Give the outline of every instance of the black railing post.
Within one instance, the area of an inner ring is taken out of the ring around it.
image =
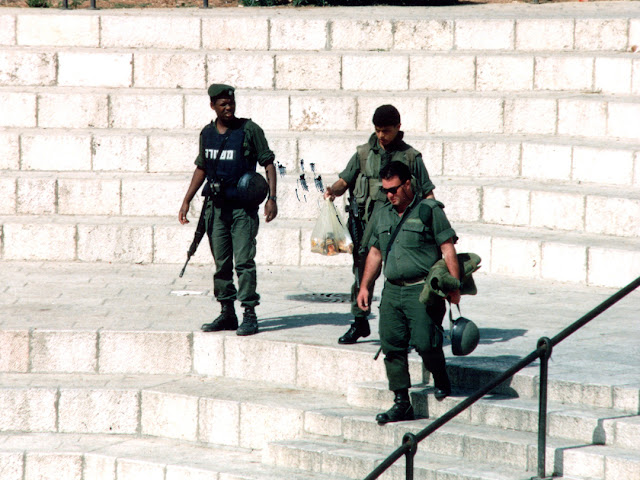
[[[97,9],[96,4],[96,0],[90,0],[90,8],[91,10],[95,10]]]
[[[402,443],[408,445],[408,449],[405,454],[406,470],[406,480],[414,480],[414,458],[417,451],[418,443],[416,438],[414,434],[408,432],[404,435]]]
[[[68,0],[63,0],[62,5],[62,9],[69,9],[68,4]]]
[[[203,7],[201,7],[206,9],[209,8],[209,4],[208,0],[203,0]]]
[[[532,477],[532,479],[541,480],[546,478],[545,472],[546,452],[547,416],[547,396],[548,374],[548,362],[551,355],[553,346],[551,340],[547,337],[543,337],[538,340],[537,348],[540,353],[540,367],[539,390],[538,433],[538,462],[537,477]]]

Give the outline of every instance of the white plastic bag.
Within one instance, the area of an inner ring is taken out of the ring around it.
[[[336,255],[340,253],[352,253],[353,249],[353,241],[347,229],[344,225],[335,207],[334,203],[327,198],[312,232],[311,239],[311,251],[323,255],[329,256]]]

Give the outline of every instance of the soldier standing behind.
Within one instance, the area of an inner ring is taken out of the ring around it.
[[[367,225],[374,211],[387,202],[386,196],[380,192],[380,181],[379,176],[381,169],[393,161],[400,161],[407,165],[415,181],[416,192],[420,197],[434,198],[433,192],[434,186],[430,179],[422,158],[421,153],[403,141],[404,132],[400,130],[401,124],[399,111],[393,105],[382,105],[376,109],[372,119],[375,129],[368,142],[357,147],[357,151],[351,158],[345,169],[339,175],[339,179],[332,185],[326,188],[324,197],[332,200],[344,194],[348,189],[351,197],[349,213],[350,217],[349,221],[350,225],[358,225],[357,231],[361,232],[362,238],[360,242],[354,241],[361,246],[353,251],[353,269],[355,280],[351,290],[351,312],[355,318],[348,331],[337,342],[341,344],[353,344],[361,337],[369,337],[370,329],[368,318],[371,309],[361,310],[357,304],[357,297],[364,266],[364,260],[367,255],[367,244],[370,233]]]
[[[202,184],[208,180],[203,190],[206,227],[216,267],[214,278],[214,295],[221,304],[221,313],[213,322],[203,324],[201,328],[206,332],[237,329],[237,335],[251,335],[258,332],[258,323],[255,310],[260,298],[256,290],[257,280],[255,259],[256,249],[256,238],[259,226],[258,207],[254,205],[247,205],[238,191],[238,182],[243,175],[249,172],[255,172],[257,164],[265,168],[269,191],[269,195],[264,207],[264,215],[268,223],[277,216],[276,193],[276,176],[274,164],[275,154],[270,150],[262,128],[249,119],[236,118],[235,88],[222,84],[213,84],[208,89],[211,107],[218,117],[200,132],[199,154],[195,162],[196,168],[179,212],[179,220],[181,224],[189,223],[187,216],[190,202]],[[239,327],[234,305],[237,298],[244,309],[243,322]],[[233,283],[234,256],[235,268],[238,279],[238,290]]]
[[[381,170],[382,190],[390,201],[377,210],[370,222],[371,236],[362,283],[357,299],[359,307],[368,311],[375,281],[384,265],[385,282],[381,300],[379,330],[389,387],[395,394],[394,405],[386,412],[378,414],[376,419],[379,424],[415,419],[408,391],[411,384],[408,365],[408,347],[413,346],[422,358],[425,368],[432,373],[435,386],[435,398],[440,400],[452,393],[442,348],[443,342],[442,322],[446,311],[445,300],[440,297],[428,306],[418,301],[431,266],[443,257],[450,274],[455,278],[460,279],[460,271],[454,243],[458,240],[442,209],[443,205],[433,199],[421,199],[413,194],[408,167],[400,162],[392,162]],[[448,300],[457,305],[460,300],[460,290],[449,291]]]

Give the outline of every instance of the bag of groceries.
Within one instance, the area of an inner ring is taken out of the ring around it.
[[[353,244],[352,239],[347,229],[344,225],[335,207],[334,203],[330,200],[326,199],[311,235],[311,251],[323,255],[331,256],[341,253],[352,253],[353,249]]]

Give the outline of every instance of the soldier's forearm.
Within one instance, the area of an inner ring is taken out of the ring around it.
[[[333,195],[338,196],[339,196],[343,195],[346,191],[348,187],[348,185],[344,179],[340,178],[330,187]]]
[[[378,276],[380,275],[382,263],[382,255],[380,250],[375,247],[371,247],[367,256],[361,285],[365,286],[370,290],[372,289]]]
[[[277,179],[275,167],[273,162],[265,167],[266,177],[267,175],[267,180],[269,188],[269,196],[277,196]]]
[[[206,172],[198,166],[193,173],[192,179],[184,199],[185,203],[189,204],[197,192],[204,182],[206,178]]]

